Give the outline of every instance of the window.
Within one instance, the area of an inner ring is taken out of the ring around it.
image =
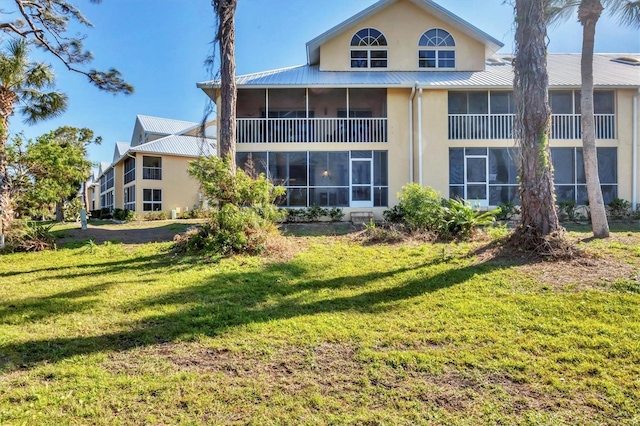
[[[588,199],[586,185],[582,148],[551,148],[552,160],[554,168],[554,179],[557,202],[573,201],[582,206]],[[604,203],[607,204],[617,197],[617,148],[597,148],[598,169]]]
[[[581,94],[579,90],[553,90],[549,92],[549,103],[552,111],[553,117],[551,128],[551,138],[556,139],[581,139]],[[595,130],[597,139],[615,139],[615,96],[614,91],[608,90],[594,90],[594,98]]]
[[[476,200],[481,204],[494,206],[508,202],[519,204],[517,169],[518,150],[510,148],[450,148],[449,153],[449,197]],[[556,196],[557,202],[574,201],[582,206],[587,200],[586,182],[583,163],[582,148],[551,148]],[[617,197],[617,148],[597,148],[599,174],[604,201],[607,204]]]
[[[143,211],[147,212],[150,211],[162,211],[162,191],[159,189],[143,189]]]
[[[115,191],[112,190],[100,195],[100,207],[102,208],[106,208],[110,210],[113,210],[114,204],[114,192]]]
[[[135,202],[135,185],[132,186],[126,187],[125,187],[123,192],[124,194],[124,209],[135,211],[136,207]]]
[[[495,205],[509,202],[519,204],[516,159],[516,149],[500,148],[451,148],[449,152],[449,176],[450,182],[449,197],[474,200],[481,205]]]
[[[143,156],[143,179],[152,180],[162,180],[162,157],[157,157]]]
[[[420,37],[418,44],[419,48],[418,53],[418,66],[421,68],[455,68],[455,42],[452,36],[446,30],[435,28],[427,31]]]
[[[448,96],[449,139],[511,139],[513,135],[513,115],[515,111],[515,105],[512,91],[449,91]]]
[[[105,192],[109,189],[113,188],[114,186],[114,169],[112,168],[104,174],[100,181],[100,188],[101,186],[100,193]]]
[[[387,151],[371,151],[305,152],[244,152],[236,154],[238,167],[247,168],[249,163],[247,159],[251,158],[254,164],[262,161],[272,183],[286,187],[287,193],[281,201],[282,206],[295,207],[304,207],[316,204],[325,207],[348,207],[350,203],[350,191],[352,187],[352,177],[350,173],[353,159],[362,158],[367,158],[371,167],[372,180],[367,189],[371,202],[373,206],[388,206],[388,156]]]
[[[378,30],[371,28],[366,28],[358,31],[353,37],[350,44],[352,47],[350,54],[351,68],[387,68],[387,49],[386,51],[387,41],[383,34]]]
[[[128,157],[124,162],[124,184],[127,184],[135,180],[135,158]]]

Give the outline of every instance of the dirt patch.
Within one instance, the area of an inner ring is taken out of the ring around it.
[[[198,221],[168,221],[138,222],[134,222],[123,224],[112,223],[106,222],[98,225],[88,224],[87,229],[83,230],[79,228],[69,229],[62,231],[63,236],[56,241],[59,246],[64,246],[72,243],[89,239],[93,240],[97,244],[102,244],[109,241],[125,244],[142,244],[156,242],[163,242],[172,241],[175,235],[183,232],[190,227],[198,224]]]
[[[154,371],[158,374],[176,374],[182,371],[193,372],[206,377],[207,381],[215,380],[228,386],[259,386],[263,398],[282,393],[299,396],[308,390],[351,404],[365,403],[373,409],[403,401],[420,404],[426,407],[437,407],[451,413],[472,415],[480,401],[493,400],[511,415],[521,415],[526,412],[537,411],[555,412],[563,410],[565,395],[557,395],[535,388],[530,384],[513,380],[505,375],[488,373],[477,370],[464,371],[448,370],[440,374],[414,370],[410,368],[393,368],[389,366],[375,366],[358,359],[358,349],[347,343],[331,343],[326,342],[313,347],[300,347],[290,346],[277,349],[267,355],[234,350],[205,348],[193,343],[168,343],[131,351],[111,354],[104,366],[114,373],[133,375],[148,373],[149,363],[165,365],[166,372]],[[586,413],[594,410],[578,398],[573,400]]]

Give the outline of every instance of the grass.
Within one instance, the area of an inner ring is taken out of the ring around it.
[[[586,233],[571,233],[618,274],[608,278],[599,260],[594,264],[533,264],[506,259],[484,260],[477,248],[482,243],[361,245],[346,237],[298,237],[306,242],[294,260],[277,263],[264,258],[239,257],[214,263],[171,254],[169,242],[134,245],[84,242],[53,252],[4,255],[0,269],[0,424],[295,424],[638,424],[640,418],[640,231],[626,227],[606,241],[589,241]],[[555,279],[570,267],[585,274]]]

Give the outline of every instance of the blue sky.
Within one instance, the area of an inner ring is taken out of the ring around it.
[[[65,115],[34,126],[24,125],[18,115],[11,118],[10,133],[23,131],[30,139],[63,125],[91,128],[104,139],[102,145],[90,147],[89,154],[92,161],[111,161],[115,141],[130,141],[137,114],[157,116],[192,121],[200,121],[208,98],[195,86],[196,82],[210,79],[202,63],[211,50],[214,20],[210,0],[107,0],[98,5],[85,0],[76,0],[76,4],[95,27],[81,30],[88,35],[84,45],[96,56],[91,66],[100,69],[117,68],[136,89],[132,96],[114,95],[101,92],[86,82],[86,77],[67,71],[50,57],[38,55],[38,59],[50,62],[56,71],[57,89],[68,94],[71,104]],[[236,51],[237,73],[241,74],[306,63],[306,42],[375,2],[377,0],[240,0],[236,16]],[[435,0],[442,6],[504,43],[503,53],[513,50],[513,8],[502,0]],[[621,27],[604,15],[597,27],[596,52],[640,52],[640,35],[637,30]],[[550,52],[580,52],[582,27],[573,19],[549,30]]]

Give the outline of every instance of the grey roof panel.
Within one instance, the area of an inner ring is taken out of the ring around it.
[[[318,66],[310,66],[304,65],[237,76],[238,88],[312,87],[316,86],[341,87],[411,87],[416,84],[425,88],[472,88],[513,87],[513,72],[510,63],[500,62],[511,55],[494,55],[497,65],[487,65],[485,71],[320,71]],[[636,53],[626,54],[594,54],[594,85],[602,87],[640,87],[640,67],[613,61],[613,59],[623,56],[640,59],[640,54]],[[580,66],[581,54],[549,54],[548,61],[550,87],[577,87],[581,86]],[[198,87],[203,88],[219,87],[219,80],[198,83]]]
[[[163,134],[167,135],[179,133],[198,124],[198,123],[186,121],[163,118],[141,115],[136,116],[145,132]]]
[[[207,139],[191,136],[172,135],[131,148],[131,152],[139,152],[191,157],[207,156],[216,155],[215,141],[208,138]]]

